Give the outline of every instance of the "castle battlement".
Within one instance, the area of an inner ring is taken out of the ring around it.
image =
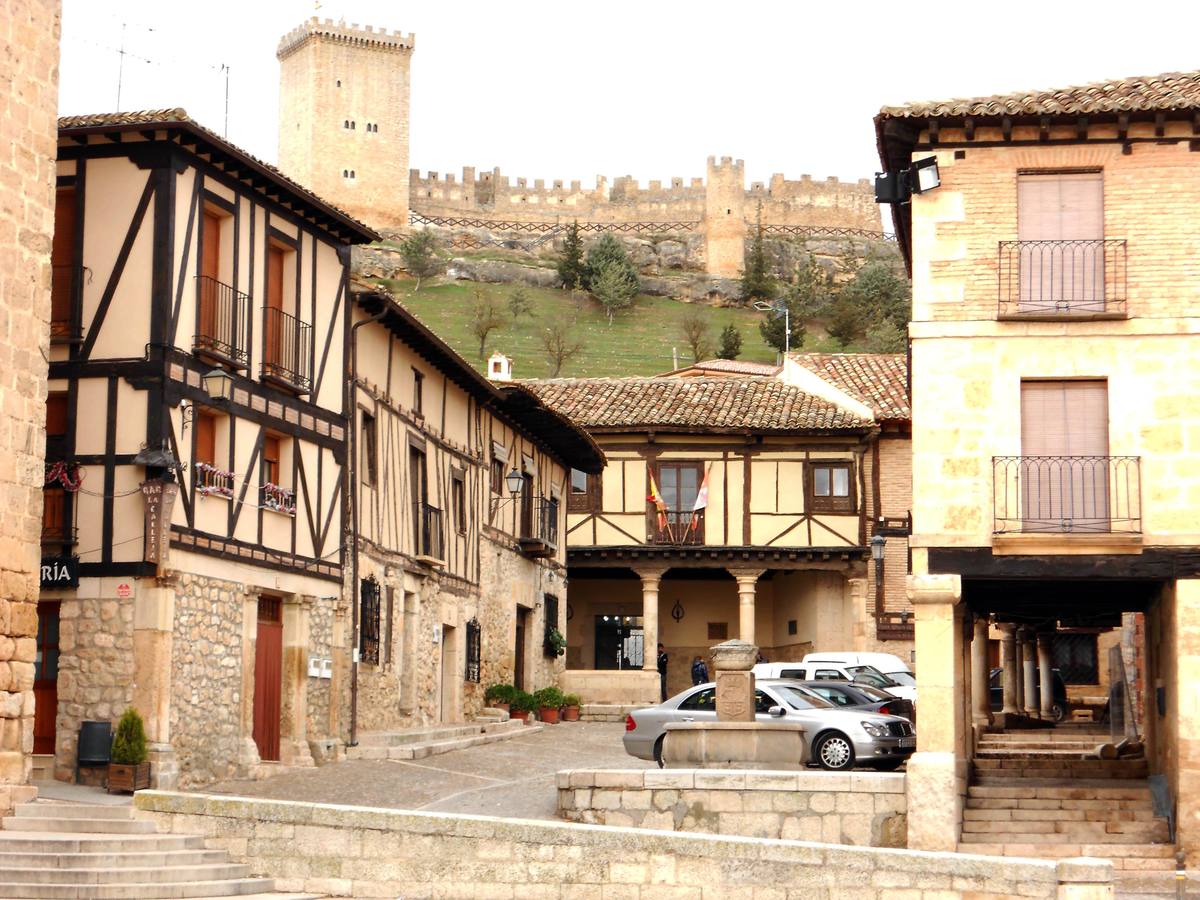
[[[293,53],[310,40],[325,40],[348,44],[361,49],[401,52],[411,52],[415,47],[415,34],[365,26],[354,23],[348,25],[343,21],[335,22],[327,18],[322,20],[315,16],[283,36],[277,49],[277,58],[281,60]]]

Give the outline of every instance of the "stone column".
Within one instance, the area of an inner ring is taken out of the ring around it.
[[[348,703],[349,692],[345,687],[349,666],[349,654],[346,633],[348,629],[349,608],[347,600],[341,596],[334,603],[331,643],[331,677],[329,686],[328,735],[344,742],[349,738],[341,734],[342,708],[343,703]],[[404,697],[400,696],[400,704],[403,709]]]
[[[1003,700],[1002,711],[1003,715],[1017,715],[1019,710],[1018,697],[1019,672],[1019,660],[1016,644],[1016,627],[1011,623],[998,623],[1001,635],[1002,695]]]
[[[255,669],[259,589],[249,586],[243,595],[242,678],[240,721],[240,747],[237,761],[239,772],[243,776],[251,774],[254,767],[262,763],[253,736],[254,718]]]
[[[1036,700],[1037,689],[1036,672],[1036,636],[1030,629],[1022,629],[1023,707],[1024,714],[1034,719],[1039,715]]]
[[[281,686],[280,761],[287,766],[315,766],[307,740],[307,667],[309,643],[309,617],[314,597],[307,595],[292,595],[284,598],[282,614],[283,636]]]
[[[739,630],[738,639],[746,643],[755,644],[756,583],[758,579],[766,570],[762,569],[730,568],[726,570],[736,579],[739,602]]]
[[[988,617],[975,617],[971,648],[972,720],[975,725],[986,726],[991,723],[989,680],[989,669],[987,660],[988,638]]]
[[[663,570],[658,568],[639,568],[634,570],[641,580],[642,586],[643,611],[642,616],[643,626],[643,671],[657,671],[659,588]]]
[[[758,656],[758,647],[740,640],[730,640],[717,645],[711,649],[715,675],[717,720],[723,722],[752,722],[756,721],[755,678],[752,669]]]
[[[1039,710],[1042,719],[1048,721],[1053,719],[1054,697],[1052,675],[1052,642],[1054,637],[1052,633],[1037,634],[1037,657],[1040,695]]]
[[[907,763],[908,848],[913,849],[951,852],[956,849],[960,833],[966,778],[966,698],[963,612],[961,602],[961,578],[957,575],[908,575],[908,594],[915,611],[916,680],[921,709],[917,751]]]
[[[1159,718],[1154,700],[1156,690],[1154,673],[1148,674],[1145,717],[1165,725],[1164,718],[1173,721],[1176,728],[1157,730],[1166,746],[1155,748],[1160,761],[1169,754],[1178,761],[1177,832],[1177,847],[1185,853],[1187,865],[1193,868],[1200,864],[1200,718],[1195,684],[1200,674],[1200,579],[1179,579],[1173,592],[1168,585],[1155,605],[1163,643],[1170,641],[1173,647],[1163,646],[1156,655],[1162,662],[1161,670],[1166,706],[1163,718]]]
[[[172,790],[178,782],[178,765],[170,740],[170,717],[172,686],[173,628],[178,573],[166,572],[150,581],[141,581],[134,602],[133,644],[135,680],[133,686],[133,704],[143,716],[151,765],[151,786],[157,789]]]

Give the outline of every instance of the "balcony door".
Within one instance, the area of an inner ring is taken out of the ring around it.
[[[264,318],[264,368],[274,375],[284,368],[283,327],[283,289],[285,250],[272,245],[267,250],[267,289],[265,303],[267,311]]]
[[[1022,381],[1022,424],[1021,492],[1022,504],[1022,530],[1028,532],[1110,532],[1108,415],[1107,384],[1103,379],[1073,381]]]
[[[675,463],[662,462],[658,466],[661,494],[667,508],[666,518],[667,526],[660,538],[676,543],[701,543],[703,539],[703,529],[702,516],[693,510],[703,477],[702,464],[697,462]]]
[[[1105,308],[1105,256],[1104,249],[1103,180],[1101,172],[1050,173],[1018,175],[1018,235],[1020,251],[1020,286],[1019,311],[1023,313],[1081,314],[1103,312]]]
[[[218,290],[220,271],[220,235],[221,219],[215,214],[206,210],[203,214],[201,233],[198,336],[197,347],[211,349],[217,340],[218,298]]]

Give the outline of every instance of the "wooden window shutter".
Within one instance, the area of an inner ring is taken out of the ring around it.
[[[48,437],[61,437],[66,435],[68,428],[68,393],[62,393],[54,392],[49,394],[47,401],[46,432]]]
[[[1098,240],[1103,238],[1103,173],[1068,173],[1018,176],[1018,239],[1022,241],[1043,240]]]
[[[1106,273],[1103,214],[1103,178],[1100,172],[1018,175],[1018,237],[1020,241],[1020,310],[1027,312],[1081,313],[1104,311]]]
[[[76,191],[74,187],[58,188],[56,195],[54,230],[52,244],[51,324],[53,335],[64,335],[69,333],[71,314],[71,296],[75,263],[76,204]]]
[[[200,414],[195,417],[195,434],[196,438],[195,457],[195,462],[200,462],[215,466],[215,420],[213,416]]]

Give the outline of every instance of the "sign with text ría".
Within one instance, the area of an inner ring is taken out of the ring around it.
[[[79,558],[75,556],[57,556],[42,559],[40,569],[40,585],[42,589],[72,588],[78,587],[79,569]]]
[[[142,484],[145,516],[144,525],[144,561],[159,565],[167,563],[169,557],[170,525],[174,503],[178,493],[178,484],[161,480],[150,480]]]

